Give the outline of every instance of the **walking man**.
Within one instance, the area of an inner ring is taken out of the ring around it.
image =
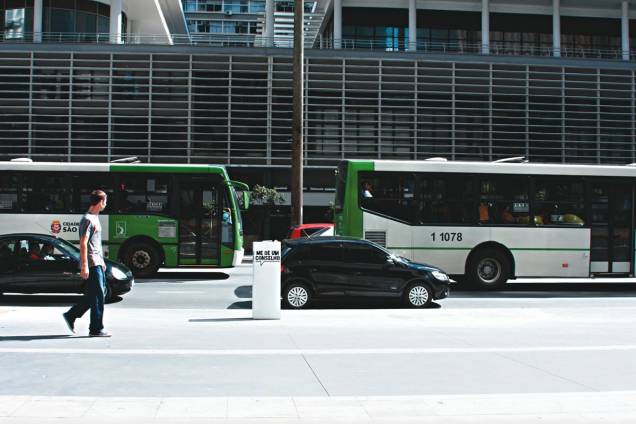
[[[71,331],[75,333],[74,326],[75,320],[83,316],[86,311],[90,308],[90,316],[89,337],[110,337],[111,335],[103,330],[103,318],[106,289],[106,280],[105,273],[106,267],[103,257],[101,234],[101,227],[98,216],[101,211],[106,207],[107,201],[106,193],[101,190],[94,190],[90,196],[90,206],[87,212],[80,221],[79,231],[80,241],[80,276],[85,282],[83,296],[81,300],[62,316]]]

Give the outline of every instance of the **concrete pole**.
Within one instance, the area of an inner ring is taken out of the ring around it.
[[[333,6],[334,22],[333,36],[334,40],[334,49],[340,49],[342,45],[342,0],[334,0]]]
[[[629,2],[625,0],[622,3],[622,14],[621,18],[622,30],[622,56],[623,60],[630,61],[630,45],[629,22]]]
[[[409,0],[409,27],[408,31],[409,37],[409,42],[408,51],[417,51],[417,15],[416,0]]]
[[[303,143],[304,97],[303,89],[304,75],[304,0],[295,0],[294,5],[294,37],[293,60],[293,90],[292,137],[292,158],[291,169],[292,173],[291,188],[291,211],[292,225],[303,224]]]
[[[553,0],[553,16],[552,14],[553,22],[553,57],[561,57],[561,36],[560,13],[560,0]]]
[[[274,0],[266,0],[265,7],[265,30],[264,34],[265,38],[265,47],[273,47],[274,43]]]
[[[481,28],[482,36],[482,48],[481,50],[482,54],[486,55],[490,54],[490,49],[489,34],[490,30],[489,21],[489,0],[482,0]]]
[[[33,41],[38,43],[42,41],[43,21],[43,0],[34,0],[33,24]]]
[[[121,44],[122,11],[122,0],[111,0],[110,7],[110,43],[115,44]]]

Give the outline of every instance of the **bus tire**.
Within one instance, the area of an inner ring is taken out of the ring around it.
[[[158,270],[160,263],[160,253],[157,247],[150,243],[141,241],[134,242],[127,247],[123,257],[123,261],[132,271],[135,277],[147,277],[153,275]]]
[[[285,308],[294,309],[301,309],[308,308],[312,301],[313,296],[310,287],[303,283],[297,281],[293,281],[285,286],[282,295],[283,304]]]
[[[422,282],[415,282],[408,285],[403,295],[403,301],[405,305],[411,308],[424,308],[429,307],[433,299],[434,294],[430,287],[426,284]]]
[[[472,284],[479,288],[487,290],[495,290],[500,289],[504,286],[510,275],[511,271],[511,264],[506,254],[501,249],[491,248],[484,248],[477,251],[471,258],[469,268],[469,274]]]

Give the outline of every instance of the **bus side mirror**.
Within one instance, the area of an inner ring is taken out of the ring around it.
[[[247,191],[243,191],[242,194],[242,210],[244,210],[244,211],[248,210],[250,201],[250,193]]]

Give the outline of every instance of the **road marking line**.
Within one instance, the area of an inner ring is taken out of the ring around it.
[[[532,347],[502,347],[480,348],[399,348],[377,349],[242,349],[102,349],[58,348],[0,348],[0,353],[10,353],[65,354],[123,355],[151,355],[160,356],[165,355],[212,356],[233,356],[320,355],[372,355],[395,354],[426,354],[481,353],[567,352],[614,351],[627,351],[636,350],[636,345],[603,345],[601,346],[554,346]],[[7,338],[0,337],[0,341],[6,340]]]

